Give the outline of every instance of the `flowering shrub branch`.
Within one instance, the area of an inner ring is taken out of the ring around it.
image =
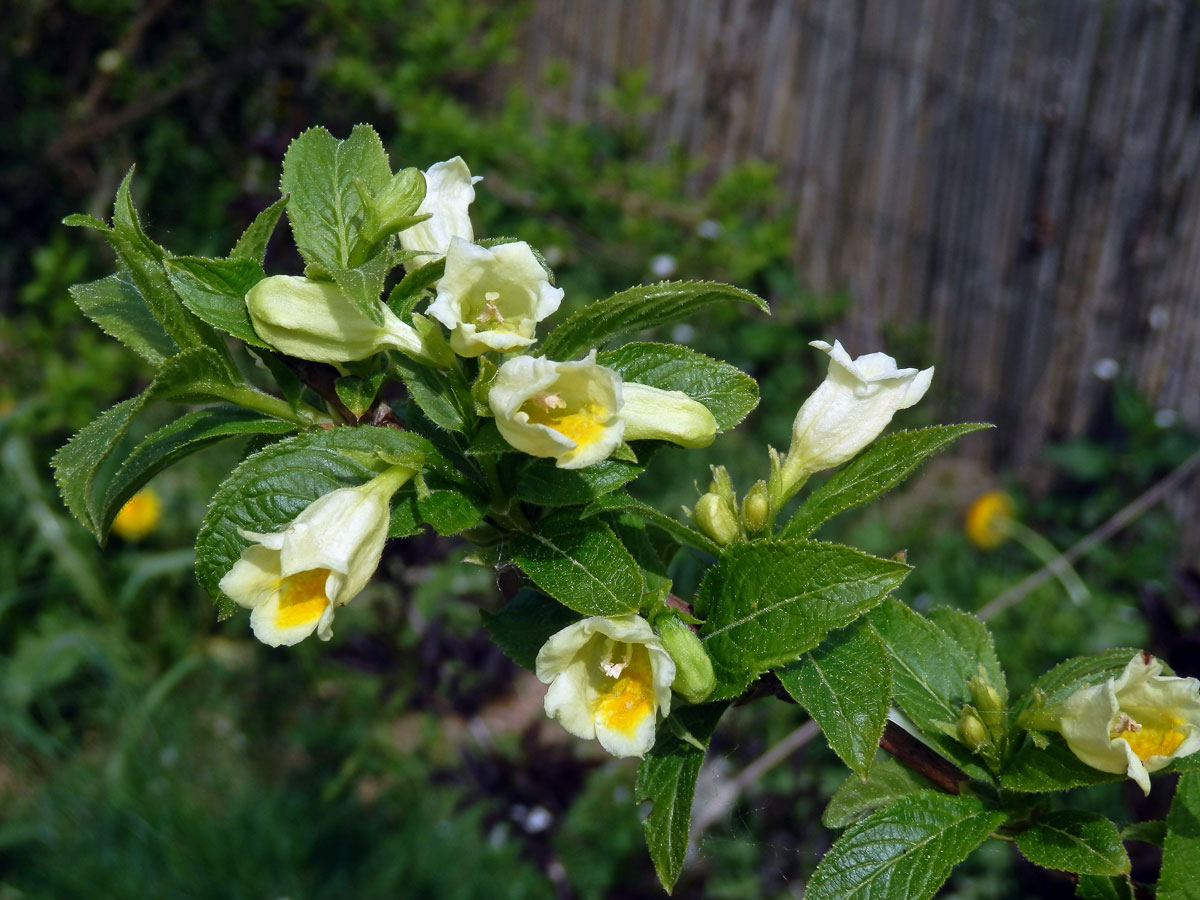
[[[1130,776],[1148,792],[1153,771],[1195,772],[1200,739],[1200,688],[1147,655],[1127,649],[1064,662],[1014,700],[983,622],[956,609],[920,615],[890,596],[910,572],[907,564],[812,538],[825,522],[894,488],[930,456],[981,425],[951,425],[881,435],[895,415],[921,400],[935,372],[902,367],[882,352],[852,358],[840,343],[812,342],[830,358],[827,379],[799,405],[787,453],[764,447],[763,475],[741,494],[720,464],[684,522],[641,502],[628,489],[664,443],[701,450],[757,406],[758,385],[732,365],[672,344],[619,340],[725,302],[768,311],[764,300],[735,287],[701,281],[634,286],[552,323],[565,294],[539,253],[521,240],[476,240],[469,213],[478,180],[462,159],[394,172],[375,131],[358,125],[344,141],[319,128],[300,134],[285,154],[280,199],[258,216],[225,258],[176,257],[156,244],[141,227],[125,177],[109,223],[80,214],[65,221],[103,234],[118,258],[117,273],[73,290],[83,312],[157,370],[147,390],[102,414],[58,452],[54,467],[65,504],[103,543],[110,529],[134,530],[140,513],[126,504],[158,472],[204,446],[252,435],[256,446],[217,490],[196,541],[196,573],[224,618],[247,609],[253,635],[273,646],[332,636],[334,616],[370,582],[386,542],[430,529],[471,541],[473,564],[519,569],[524,588],[483,622],[502,649],[547,685],[545,711],[571,733],[620,757],[640,757],[635,796],[652,804],[642,827],[661,882],[669,891],[684,865],[695,782],[713,731],[731,704],[781,692],[808,711],[851,774],[825,813],[829,827],[847,829],[814,872],[807,897],[931,898],[956,864],[991,836],[1011,841],[1033,862],[1103,882],[1118,897],[1131,869],[1114,824],[1092,813],[1058,809],[1044,795]],[[285,211],[304,271],[267,273],[265,248]],[[118,466],[112,459],[148,405],[183,405],[176,420],[143,438]],[[707,569],[695,596],[674,596],[670,563],[688,555]],[[840,469],[788,511],[812,473]],[[875,757],[880,745],[908,768]]]

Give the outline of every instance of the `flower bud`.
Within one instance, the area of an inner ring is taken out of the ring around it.
[[[246,295],[247,308],[255,331],[263,341],[287,355],[316,362],[341,363],[363,359],[387,349],[397,349],[414,356],[424,357],[420,335],[381,303],[382,323],[376,324],[332,282],[315,281],[304,277],[279,275],[265,278],[254,285]]]
[[[737,518],[728,504],[717,493],[709,492],[700,497],[696,503],[692,516],[699,529],[720,545],[724,546],[734,541],[739,535]]]
[[[660,617],[657,623],[659,636],[665,649],[676,665],[675,677],[671,685],[672,689],[690,703],[700,703],[712,692],[716,683],[712,662],[695,632],[674,614],[669,613]]]
[[[972,710],[965,708],[957,724],[957,728],[960,741],[972,751],[977,753],[987,747],[991,742],[987,728],[979,716]]]
[[[979,674],[968,680],[968,687],[973,698],[974,704],[979,711],[984,714],[1005,712],[1005,706],[1000,694],[987,678],[981,666]]]
[[[770,507],[766,483],[760,480],[750,490],[745,497],[742,504],[742,521],[747,531],[752,533],[760,531],[766,526]]]

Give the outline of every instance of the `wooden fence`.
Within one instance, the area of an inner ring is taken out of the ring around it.
[[[1100,406],[1115,362],[1159,408],[1200,426],[1200,4],[1184,0],[537,0],[509,78],[534,91],[548,62],[565,62],[569,81],[561,91],[536,91],[547,111],[574,119],[605,116],[596,94],[624,69],[643,66],[662,105],[653,120],[655,151],[679,145],[724,165],[756,156],[778,164],[784,197],[796,205],[795,262],[805,281],[819,291],[848,290],[853,299],[841,336],[853,353],[878,348],[885,322],[927,327],[957,416],[996,422],[996,457],[1032,474],[1046,440],[1082,431]]]

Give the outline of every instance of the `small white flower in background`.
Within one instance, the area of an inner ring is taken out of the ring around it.
[[[559,469],[581,468],[607,458],[623,440],[665,439],[686,447],[703,447],[712,442],[717,427],[709,409],[685,394],[622,381],[616,372],[597,363],[594,349],[587,357],[570,363],[526,356],[514,358],[502,364],[489,390],[488,400],[500,433],[512,447],[534,456],[554,458]]]
[[[651,258],[649,265],[649,269],[654,276],[662,279],[666,279],[672,276],[677,270],[677,262],[675,258],[669,254],[658,254]]]
[[[852,360],[839,342],[812,341],[810,345],[829,354],[830,362],[826,379],[805,401],[794,419],[792,440],[782,471],[784,483],[790,487],[807,475],[845,463],[880,435],[897,411],[911,407],[923,397],[929,387],[934,369],[898,368],[894,359],[883,353],[867,354]]]
[[[700,222],[696,227],[696,234],[701,237],[707,239],[715,239],[721,235],[723,231],[723,227],[719,221],[711,219],[707,219]]]
[[[552,285],[527,242],[512,242],[487,249],[455,237],[447,250],[445,273],[439,283],[437,295],[427,313],[451,330],[450,343],[455,353],[469,358],[489,351],[506,352],[526,347],[533,343],[536,324],[557,310],[563,296],[563,290]]]
[[[1178,422],[1178,414],[1176,410],[1168,408],[1164,408],[1156,411],[1154,417],[1154,422],[1157,427],[1165,429],[1173,427]]]
[[[471,176],[469,169],[460,156],[435,164],[425,171],[426,194],[415,215],[431,214],[430,218],[399,233],[400,246],[407,251],[428,251],[412,259],[408,267],[414,269],[440,258],[445,255],[453,238],[457,237],[469,242],[474,240],[473,229],[468,208],[475,198],[474,184],[481,180],[480,176]]]
[[[415,474],[411,469],[394,466],[361,487],[337,489],[313,501],[282,531],[264,534],[238,530],[244,538],[253,541],[218,584],[222,591],[241,606],[251,609],[251,625],[256,638],[270,646],[293,645],[316,631],[322,640],[329,640],[335,609],[350,602],[365,587],[379,564],[388,528],[390,497]]]
[[[285,354],[301,359],[334,364],[363,359],[387,349],[396,349],[417,357],[425,357],[420,335],[381,303],[382,324],[376,324],[333,283],[314,281],[304,277],[277,275],[265,278],[252,287],[245,299],[254,330],[263,341]]]
[[[1092,371],[1095,377],[1103,381],[1112,381],[1120,372],[1120,364],[1114,359],[1105,357],[1099,359],[1094,363]]]
[[[1200,680],[1161,675],[1163,665],[1152,655],[1141,651],[1133,657],[1120,675],[1101,684],[1079,689],[1062,703],[1034,714],[1029,723],[1032,727],[1057,731],[1062,734],[1072,752],[1085,764],[1104,772],[1128,774],[1147,795],[1150,791],[1149,773],[1160,770],[1177,758],[1187,756],[1200,750]]]
[[[613,617],[591,617],[572,624],[553,635],[538,653],[535,669],[538,680],[550,685],[544,704],[547,715],[558,720],[568,732],[583,739],[597,739],[607,752],[619,757],[643,756],[654,744],[657,715],[668,715],[676,666],[647,621],[636,615]]]

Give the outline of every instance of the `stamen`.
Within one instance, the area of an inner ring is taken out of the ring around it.
[[[607,676],[615,679],[619,677],[630,662],[630,645],[623,643],[609,641],[608,651],[599,665]],[[613,661],[614,651],[619,647],[621,659],[617,661]]]
[[[1124,712],[1120,713],[1110,731],[1110,737],[1114,739],[1125,733],[1136,733],[1142,731],[1142,725]]]
[[[489,291],[484,293],[485,305],[484,310],[476,317],[476,321],[482,324],[490,321],[494,321],[498,324],[504,324],[504,319],[497,306],[500,296],[499,292],[493,291]]]
[[[547,411],[564,408],[568,405],[557,392],[536,395],[532,400]]]

